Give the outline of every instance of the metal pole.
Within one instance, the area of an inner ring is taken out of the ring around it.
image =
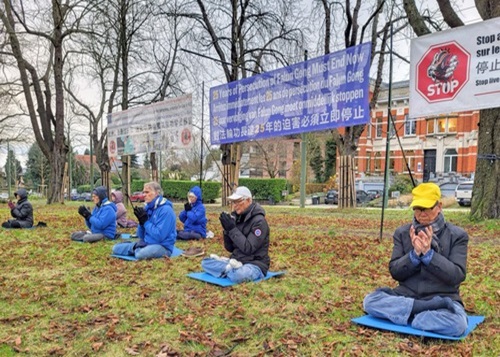
[[[93,150],[92,131],[92,122],[88,122],[90,123],[90,165],[90,191],[92,192],[94,188],[94,179],[93,160]]]
[[[306,157],[306,134],[302,132],[301,137],[301,166],[300,189],[300,207],[303,208],[305,207],[305,190],[307,170]],[[306,49],[304,52],[304,66],[307,66],[306,62],[308,57],[308,53]],[[305,75],[304,78],[305,84],[307,84],[307,79]]]
[[[202,99],[201,120],[201,130],[200,151],[200,170],[199,183],[200,189],[202,188],[202,184],[203,164],[203,144],[204,124],[204,86],[205,84],[203,80],[202,85]]]
[[[8,192],[9,200],[11,197],[11,163],[10,146],[10,142],[8,139],[7,142],[7,180]]]
[[[393,25],[391,21],[390,46],[389,69],[388,103],[387,129],[386,138],[385,168],[384,171],[384,181],[383,202],[382,206],[381,219],[379,240],[382,240],[383,232],[383,228],[385,208],[387,207],[388,203],[389,176],[389,161],[390,139],[390,130],[392,119],[392,112],[391,114],[392,106],[392,84],[393,62]]]

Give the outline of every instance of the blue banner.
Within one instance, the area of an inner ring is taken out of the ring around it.
[[[212,145],[267,138],[369,123],[370,118],[369,101],[369,74],[371,43],[365,43],[360,45],[290,66],[211,88],[210,93],[210,120]]]

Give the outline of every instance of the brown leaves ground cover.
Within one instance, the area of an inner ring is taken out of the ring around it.
[[[452,343],[390,333],[361,327],[350,323],[351,318],[362,315],[362,298],[379,285],[395,286],[386,269],[391,249],[391,235],[395,228],[410,219],[411,213],[406,210],[386,211],[383,240],[379,242],[380,211],[359,209],[350,211],[317,208],[265,207],[271,227],[271,244],[272,270],[287,270],[286,276],[255,284],[246,284],[224,289],[186,278],[186,273],[200,270],[200,258],[161,259],[139,262],[128,262],[110,258],[111,241],[88,244],[71,242],[68,237],[73,230],[84,229],[82,218],[76,212],[77,204],[69,203],[63,206],[36,203],[36,220],[46,221],[49,227],[30,230],[2,230],[0,292],[0,355],[7,356],[22,353],[27,355],[190,356],[313,356],[434,355],[447,356],[496,355],[500,354],[499,331],[499,286],[498,239],[500,227],[497,221],[471,222],[463,212],[446,214],[446,218],[466,228],[471,236],[467,279],[462,288],[462,296],[470,313],[486,315],[486,321],[463,341]],[[201,242],[181,242],[177,244],[182,250],[194,245],[202,246],[207,253],[224,254],[218,218],[221,207],[208,207],[209,229],[215,232],[215,238]],[[7,219],[8,210],[0,208],[0,218]]]

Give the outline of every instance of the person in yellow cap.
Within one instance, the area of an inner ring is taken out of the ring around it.
[[[461,336],[467,328],[467,316],[459,292],[459,286],[465,280],[468,239],[468,234],[462,229],[446,221],[443,217],[440,187],[433,183],[422,183],[412,190],[413,198],[410,206],[414,212],[413,222],[398,228],[393,235],[394,246],[389,266],[390,275],[400,284],[394,289],[388,287],[380,288],[366,296],[363,303],[364,310],[374,317],[387,319],[398,325],[410,325],[414,328],[452,336]]]

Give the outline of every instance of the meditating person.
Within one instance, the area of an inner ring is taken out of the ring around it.
[[[396,229],[393,238],[393,253],[388,267],[392,276],[399,284],[395,289],[387,287],[378,289],[366,296],[363,303],[364,310],[372,316],[389,320],[398,325],[410,325],[414,328],[450,336],[461,336],[468,326],[467,317],[459,292],[459,286],[466,278],[466,268],[468,236],[464,230],[446,221],[443,217],[440,187],[433,183],[422,183],[412,190],[413,198],[411,205],[414,213],[413,222]]]
[[[246,281],[252,281],[264,278],[268,271],[270,265],[269,248],[269,239],[270,231],[265,216],[265,210],[257,203],[253,202],[252,195],[248,187],[240,186],[235,191],[228,199],[232,204],[234,210],[231,214],[224,212],[219,217],[223,230],[224,248],[231,253],[230,257],[220,257],[213,254],[202,260],[201,264],[204,271],[216,277],[227,277],[233,282],[238,283]]]
[[[79,241],[91,243],[106,239],[115,239],[116,229],[116,205],[108,199],[107,188],[104,186],[99,186],[94,189],[91,196],[95,206],[92,212],[86,207],[82,205],[78,208],[78,213],[84,218],[86,226],[90,229],[87,231],[79,231],[71,233],[71,239],[75,241]]]
[[[2,223],[2,227],[7,228],[32,228],[34,220],[33,217],[33,208],[30,202],[28,201],[28,197],[26,189],[22,188],[13,193],[17,200],[16,204],[11,201],[8,202],[8,207],[9,205],[11,216],[14,218]]]
[[[202,192],[200,186],[195,186],[189,190],[187,197],[189,201],[184,204],[184,210],[180,212],[179,217],[180,221],[184,224],[183,230],[177,231],[177,239],[186,240],[198,240],[206,237],[206,224],[207,226],[206,210],[202,200]]]
[[[119,191],[114,191],[111,195],[111,199],[115,204],[117,208],[116,215],[116,221],[118,226],[122,228],[132,228],[137,227],[138,223],[134,221],[127,218],[127,211],[125,206],[123,203],[123,194]]]
[[[113,254],[133,256],[140,260],[154,258],[160,258],[166,256],[170,257],[173,251],[176,238],[176,216],[171,202],[162,196],[161,186],[156,181],[144,184],[143,194],[144,192],[146,207],[135,207],[134,212],[139,222],[137,229],[137,235],[140,241],[119,243],[115,245],[112,250]]]

